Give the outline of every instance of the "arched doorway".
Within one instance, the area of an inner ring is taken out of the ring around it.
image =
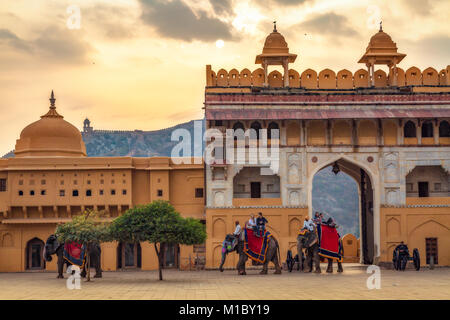
[[[141,268],[142,255],[141,252],[141,247],[139,243],[119,243],[117,250],[117,269],[134,268]]]
[[[342,158],[327,163],[315,170],[310,177],[310,216],[312,216],[314,211],[324,212],[335,219],[337,224],[341,226],[339,231],[343,237],[346,233],[354,234],[360,241],[360,262],[367,264],[373,264],[375,256],[377,256],[375,241],[376,236],[375,231],[375,210],[374,206],[375,200],[374,190],[372,180],[368,172],[355,163]],[[320,183],[320,178],[325,178],[322,183]]]
[[[179,259],[180,249],[178,244],[167,244],[167,243],[163,245],[163,268],[167,269],[170,268],[179,268]]]
[[[26,251],[26,269],[29,270],[41,270],[45,269],[45,262],[43,258],[44,242],[38,238],[33,238],[27,242]]]

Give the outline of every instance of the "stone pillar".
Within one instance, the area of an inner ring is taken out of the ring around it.
[[[264,82],[263,86],[266,87],[269,85],[268,82],[268,66],[266,61],[263,62],[264,76]]]
[[[331,122],[328,118],[326,124],[326,143],[327,145],[331,145],[332,144],[331,129]]]
[[[422,126],[420,119],[417,122],[416,130],[416,134],[417,140],[419,145],[421,145],[421,124]]]
[[[392,72],[393,74],[393,86],[398,86],[398,82],[397,71],[396,62],[394,59],[393,70],[392,68],[393,72]]]
[[[286,59],[283,63],[284,71],[284,87],[289,87],[289,75],[288,62]]]
[[[358,145],[357,130],[357,124],[358,126],[357,120],[353,119],[352,120],[352,144],[353,146]]]
[[[433,127],[433,132],[434,142],[437,146],[439,143],[439,123],[438,119],[435,119]]]

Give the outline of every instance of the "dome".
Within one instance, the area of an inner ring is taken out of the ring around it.
[[[384,32],[380,29],[381,30],[371,37],[369,44],[369,47],[373,49],[378,48],[383,48],[387,49],[388,48],[397,49],[396,45],[388,34]]]
[[[286,60],[290,63],[295,62],[297,55],[289,53],[288,43],[285,40],[284,36],[279,33],[276,28],[276,22],[274,22],[274,27],[273,32],[266,37],[263,49],[262,54],[257,55],[255,62],[257,64],[261,64],[269,59],[282,59]]]
[[[86,149],[80,131],[74,126],[67,121],[63,120],[63,116],[59,115],[56,111],[54,94],[52,90],[50,110],[37,121],[29,125],[23,129],[16,143],[15,152],[15,157],[46,156],[86,157]]]
[[[281,54],[289,53],[288,45],[283,35],[276,31],[276,28],[272,33],[268,35],[265,41],[264,47],[263,50],[263,54],[278,54],[283,53]]]

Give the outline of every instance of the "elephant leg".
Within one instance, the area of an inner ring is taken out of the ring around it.
[[[338,268],[337,272],[340,273],[344,272],[343,271],[342,263],[340,261],[336,262],[338,263]]]
[[[280,274],[282,273],[281,268],[281,267],[278,256],[277,252],[278,248],[277,248],[272,261],[273,262],[275,266],[275,270],[274,274]]]
[[[241,253],[239,257],[238,264],[237,263],[238,274],[241,275],[246,275],[245,266],[245,264],[248,258],[246,254],[245,253]]]
[[[318,252],[318,247],[312,249],[314,252],[315,271],[315,273],[321,273],[320,262],[320,258]]]
[[[95,261],[95,265],[96,275],[95,273],[94,278],[102,278],[102,272],[100,260],[100,256],[97,254],[94,260]]]
[[[313,255],[310,248],[306,249],[306,258],[304,264],[304,272],[311,272],[312,270],[312,263]]]
[[[58,274],[57,278],[61,278],[62,279],[64,278],[63,274],[64,262],[62,258],[58,256],[58,262],[57,260],[58,270]]]
[[[267,274],[268,272],[268,261],[266,258],[266,260],[263,264],[263,268],[260,273],[261,274]]]
[[[326,272],[329,273],[333,273],[333,260],[329,258],[327,258],[328,262],[328,264]]]
[[[223,269],[224,262],[225,264],[226,256],[226,252],[222,252],[222,256],[221,263],[219,267],[219,271],[221,272],[225,271]]]

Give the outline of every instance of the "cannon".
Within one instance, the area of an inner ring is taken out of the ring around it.
[[[413,249],[413,254],[414,255],[410,256],[408,247],[404,244],[402,243],[396,247],[393,252],[393,261],[394,269],[400,271],[404,271],[408,262],[409,261],[413,261],[414,266],[415,270],[419,271],[420,269],[420,257],[418,249],[416,248]]]

